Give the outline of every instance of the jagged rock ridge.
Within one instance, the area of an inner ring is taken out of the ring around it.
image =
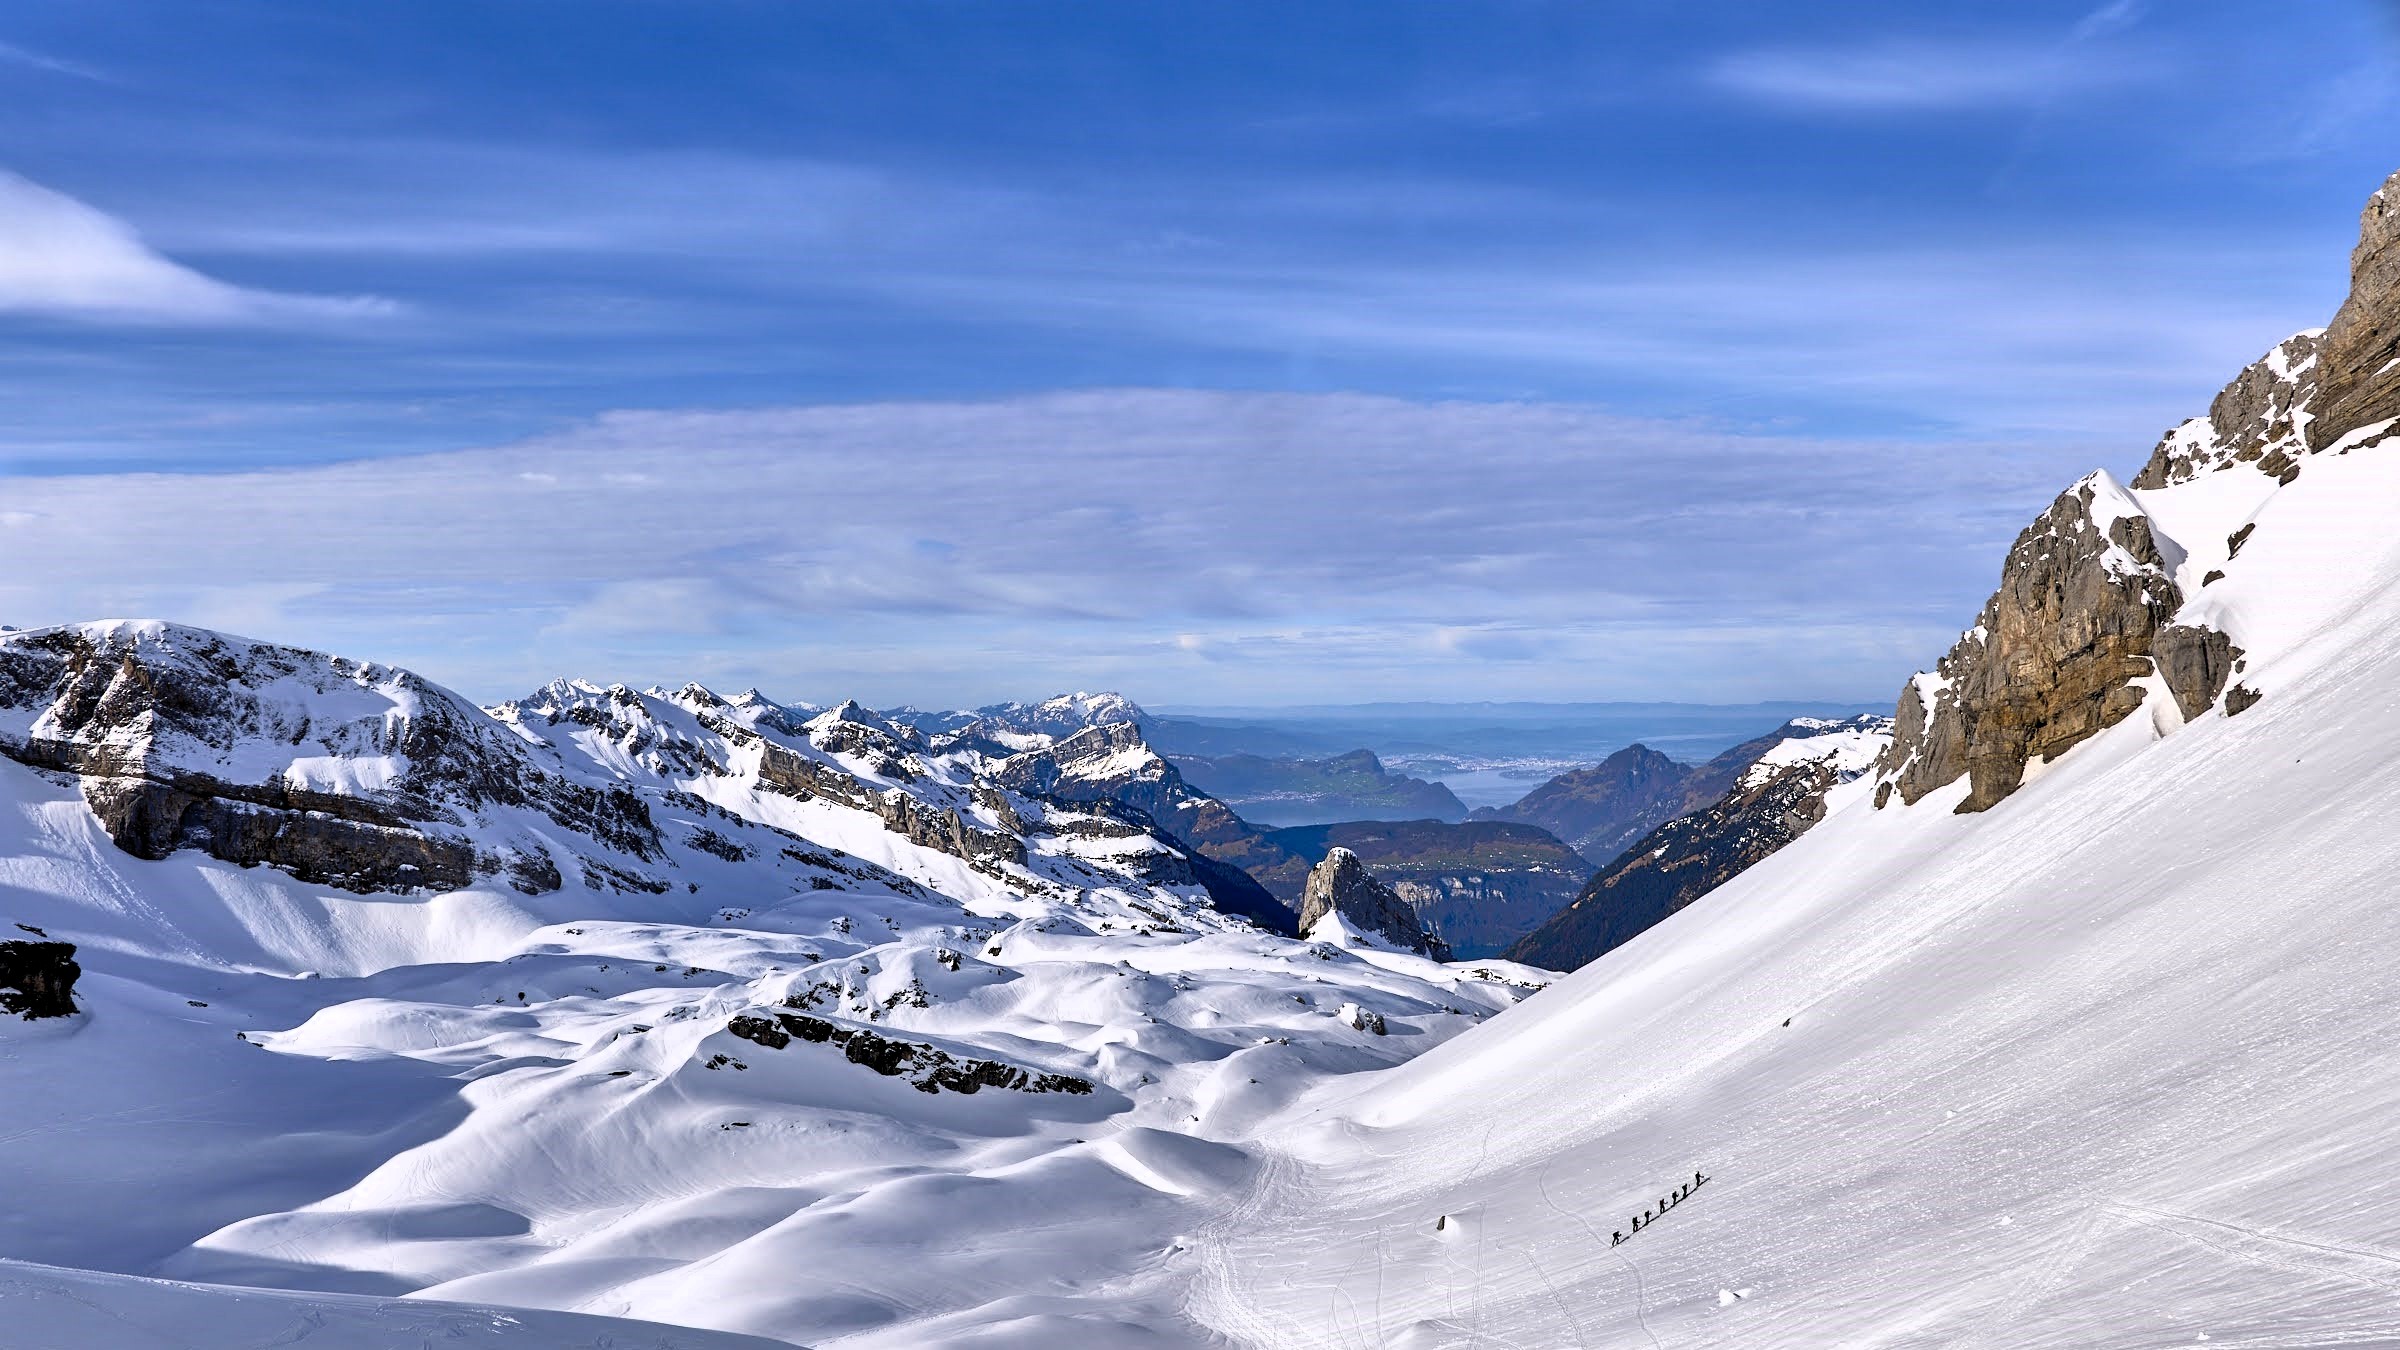
[[[1447,945],[1425,933],[1413,908],[1388,886],[1377,879],[1349,849],[1336,847],[1311,871],[1305,889],[1299,924],[1303,937],[1316,935],[1321,925],[1336,917],[1352,930],[1374,936],[1403,949],[1444,960],[1448,958]]]

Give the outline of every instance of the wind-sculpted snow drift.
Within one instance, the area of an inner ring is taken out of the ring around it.
[[[2400,1182],[2388,1136],[2400,1084],[2400,907],[2392,903],[2400,811],[2400,440],[2400,177],[2370,204],[2350,298],[2324,337],[2286,343],[2164,444],[2129,489],[2098,475],[2077,485],[2018,542],[1977,628],[1901,697],[1898,737],[1864,788],[1799,839],[1507,1017],[1386,1073],[1328,1084],[1297,1101],[1264,1150],[1267,1193],[1209,1232],[1194,1311],[1236,1341],[1273,1346],[2047,1347],[2400,1345]],[[1612,1250],[1611,1233],[1696,1166],[1708,1197]]]
[[[1539,978],[1511,967],[1452,968],[1363,939],[1298,943],[1212,904],[1209,888],[1237,883],[1115,800],[1069,801],[1019,761],[1046,753],[1063,726],[970,727],[931,736],[859,709],[562,681],[487,713],[410,673],[165,623],[108,623],[0,634],[0,922],[29,928],[9,978],[48,1018],[0,1017],[0,1258],[208,1283],[558,1309],[847,1345],[923,1346],[985,1336],[1090,1345],[1198,1335],[1177,1309],[1190,1232],[1252,1172],[1236,1139],[1311,1080],[1392,1064],[1520,1000]],[[0,1275],[0,1319],[72,1298],[133,1317],[215,1297],[90,1275]],[[261,1314],[409,1340],[452,1324],[433,1303],[378,1323],[370,1305],[292,1299]],[[190,1345],[255,1344],[202,1328]],[[38,955],[70,949],[80,980]]]

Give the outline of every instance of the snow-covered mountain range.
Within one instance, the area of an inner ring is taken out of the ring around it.
[[[1195,856],[1115,799],[1058,796],[1074,774],[1141,773],[1147,751],[1052,752],[1055,731],[922,733],[849,704],[812,713],[757,697],[560,682],[487,712],[407,672],[161,623],[107,623],[0,635],[0,915],[31,952],[73,945],[75,1016],[0,1023],[0,1145],[14,1181],[0,1215],[0,1253],[52,1266],[226,1284],[594,1312],[811,1342],[921,1346],[984,1333],[1109,1338],[1116,1326],[1179,1327],[1168,1253],[1250,1163],[1213,1136],[1238,1133],[1315,1079],[1388,1065],[1518,1002],[1544,977],[1507,966],[1445,966],[1334,922],[1306,943],[1264,930],[1214,904],[1209,888],[1257,885]],[[0,1279],[164,1308],[207,1295],[33,1271]]]

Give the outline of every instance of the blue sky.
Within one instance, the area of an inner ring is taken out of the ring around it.
[[[2131,472],[2154,439],[2272,342],[2331,314],[2360,202],[2400,161],[2399,15],[2366,0],[2205,4],[767,3],[763,0],[147,4],[21,0],[0,21],[0,621],[162,614],[404,663],[486,697],[556,674],[759,685],[791,697],[955,703],[1106,684],[1156,702],[1319,702],[1374,698],[1882,698],[1972,616],[2015,529],[2089,466]]]

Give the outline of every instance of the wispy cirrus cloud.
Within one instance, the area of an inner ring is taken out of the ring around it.
[[[17,175],[0,170],[0,312],[24,312],[91,321],[140,324],[235,325],[316,322],[390,315],[398,306],[383,299],[292,294],[246,287],[212,277],[152,249],[129,224],[81,201]]]
[[[1724,90],[1761,101],[1824,110],[1860,112],[1958,110],[2042,105],[2065,93],[2133,84],[2162,75],[2164,68],[2147,54],[2100,49],[2105,40],[2134,27],[2145,15],[2147,0],[2110,0],[2085,14],[2059,39],[2045,42],[2030,34],[1991,35],[1943,40],[1887,36],[1866,42],[1751,49],[1725,55],[1706,71],[1709,82]]]
[[[1706,81],[1716,88],[1760,102],[1826,111],[1885,112],[1982,109],[2033,106],[2070,91],[2125,86],[2156,75],[2155,65],[2117,55],[2105,61],[2075,45],[2037,45],[2006,41],[1948,42],[1886,38],[1860,46],[1817,46],[1755,49],[1728,54],[1706,70]]]
[[[112,82],[109,75],[93,67],[7,42],[0,42],[0,63],[100,83]]]

